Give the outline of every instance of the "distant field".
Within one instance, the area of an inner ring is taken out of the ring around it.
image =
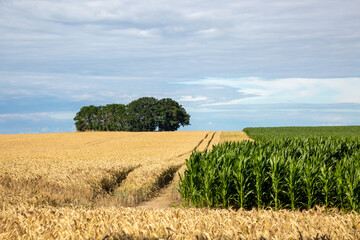
[[[318,136],[325,137],[331,136],[350,137],[360,137],[360,126],[325,126],[323,127],[269,127],[249,128],[245,128],[243,131],[247,133],[249,137],[255,139],[259,137],[291,137],[289,138],[296,137],[314,137]]]
[[[231,142],[232,141],[240,141],[249,140],[249,138],[245,132],[241,131],[222,131],[220,137],[220,141],[218,142],[222,143],[227,141]]]

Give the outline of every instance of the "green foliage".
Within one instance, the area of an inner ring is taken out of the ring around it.
[[[91,105],[82,107],[75,117],[75,125],[78,131],[85,131],[89,130],[98,131],[175,131],[181,126],[189,125],[190,115],[186,113],[185,109],[175,101],[169,98],[159,100],[151,97],[144,97],[133,101],[127,105],[119,104],[111,104],[104,106],[95,106]]]
[[[76,115],[74,119],[76,127],[78,131],[85,131],[89,130],[102,131],[124,131],[127,125],[126,120],[126,109],[125,105],[121,104],[110,104],[105,106],[95,106],[91,105],[82,107]]]
[[[360,126],[325,126],[323,127],[267,127],[249,128],[245,128],[244,130],[250,138],[257,140],[258,138],[271,137],[269,138],[282,137],[290,138],[299,137],[328,137],[332,136],[347,137],[353,137],[360,136]]]
[[[186,162],[187,168],[180,178],[179,191],[185,200],[185,204],[200,207],[229,207],[250,209],[255,208],[269,208],[309,209],[317,205],[321,205],[327,208],[336,207],[348,211],[352,210],[360,211],[360,138],[352,137],[313,137],[309,138],[280,138],[270,139],[266,138],[252,142],[227,142],[214,146],[213,151],[194,152]]]
[[[159,100],[156,106],[156,121],[158,128],[159,131],[175,131],[181,126],[185,126],[190,124],[190,115],[187,114],[185,110],[180,104],[173,100],[169,98],[167,98]]]
[[[127,113],[128,125],[126,130],[131,131],[155,131],[156,127],[156,113],[157,107],[156,105],[158,100],[154,98],[150,97],[144,97],[133,101],[127,105]]]

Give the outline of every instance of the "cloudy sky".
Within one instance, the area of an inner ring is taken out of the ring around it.
[[[181,130],[240,130],[245,127],[260,126],[360,125],[360,0],[312,0],[296,1],[280,0],[210,1],[188,0],[176,1],[154,0],[125,1],[121,0],[92,1],[88,0],[0,0],[0,133],[59,132],[75,131],[73,118],[81,106],[115,103],[127,103],[140,97],[151,96],[158,98],[170,97],[184,106],[191,116],[191,125]]]

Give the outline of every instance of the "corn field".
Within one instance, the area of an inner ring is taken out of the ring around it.
[[[179,191],[184,198],[186,205],[201,207],[241,208],[248,209],[256,208],[261,209],[265,208],[280,209],[310,209],[317,205],[327,208],[336,208],[346,211],[360,211],[360,138],[324,137],[312,137],[310,138],[294,138],[260,139],[254,142],[226,142],[213,147],[212,151],[201,152],[194,152],[186,162],[187,168],[180,178]]]

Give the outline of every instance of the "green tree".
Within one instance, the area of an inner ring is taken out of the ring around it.
[[[101,123],[100,116],[101,106],[98,106],[90,105],[88,109],[88,116],[90,124],[90,130],[94,130],[99,131],[101,130]]]
[[[157,99],[152,97],[143,97],[133,101],[127,105],[127,118],[128,124],[126,130],[131,131],[155,131],[157,126],[156,115]]]
[[[190,116],[180,104],[170,98],[166,98],[159,100],[152,97],[144,97],[133,101],[127,105],[119,104],[109,104],[105,106],[95,106],[93,105],[82,107],[75,117],[75,125],[78,131],[94,130],[98,131],[176,131],[181,126],[189,125]]]
[[[165,98],[158,101],[156,106],[158,131],[175,131],[181,126],[185,126],[190,124],[190,116],[180,104],[173,100],[169,98]]]
[[[76,129],[79,131],[85,131],[89,129],[89,118],[87,116],[87,112],[89,107],[87,106],[85,106],[81,108],[79,112],[77,112],[76,116],[74,118]]]
[[[76,127],[78,131],[94,130],[98,130],[99,126],[98,113],[99,109],[100,108],[93,105],[89,105],[91,106],[86,106],[81,108],[74,118]]]
[[[103,130],[108,131],[125,131],[126,129],[127,122],[126,117],[126,106],[123,104],[109,104],[104,107],[103,112],[104,123],[105,122]]]

